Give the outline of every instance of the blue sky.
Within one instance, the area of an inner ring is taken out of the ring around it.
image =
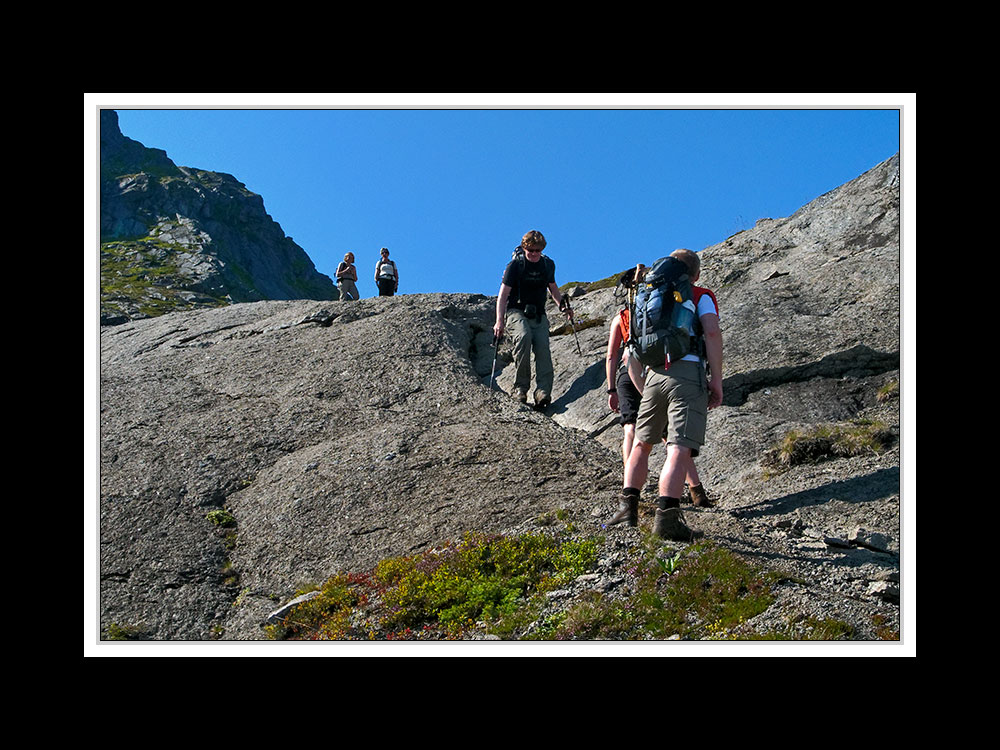
[[[696,105],[694,109],[661,109],[657,99],[636,109],[594,101],[572,109],[547,109],[538,95],[525,95],[525,104],[508,109],[477,109],[458,101],[443,110],[409,100],[397,107],[391,97],[345,109],[303,108],[290,102],[249,101],[245,108],[223,109],[199,96],[162,103],[150,95],[117,95],[97,104],[116,108],[123,135],[164,151],[178,165],[230,173],[261,197],[269,214],[310,256],[318,270],[331,276],[347,251],[356,254],[362,297],[377,294],[371,274],[381,246],[388,246],[401,271],[400,293],[465,292],[496,295],[504,266],[523,233],[533,228],[545,233],[559,284],[599,279],[640,262],[648,263],[680,246],[701,251],[765,217],[782,218],[900,151],[902,95],[881,102],[855,96],[861,104],[822,103],[820,109],[785,101],[778,109],[741,100],[736,106]]]

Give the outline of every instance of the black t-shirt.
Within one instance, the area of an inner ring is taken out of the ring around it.
[[[508,307],[524,310],[526,304],[533,304],[540,314],[544,311],[549,284],[555,283],[555,263],[549,258],[543,255],[538,262],[533,263],[524,258],[522,271],[522,262],[518,259],[514,259],[509,263],[504,272],[502,282],[512,288]]]

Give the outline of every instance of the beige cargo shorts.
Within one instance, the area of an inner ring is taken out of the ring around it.
[[[704,365],[700,362],[682,360],[671,364],[669,370],[650,369],[647,375],[637,418],[635,436],[640,441],[654,445],[665,439],[667,443],[690,448],[693,456],[698,455],[699,449],[705,442],[708,406],[708,387]]]

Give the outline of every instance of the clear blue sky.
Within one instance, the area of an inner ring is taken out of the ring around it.
[[[230,173],[263,198],[267,212],[310,256],[318,270],[333,277],[337,264],[349,250],[356,255],[362,297],[377,294],[372,275],[379,248],[386,245],[401,269],[400,293],[449,292],[496,294],[504,267],[523,233],[536,228],[546,236],[558,283],[598,280],[639,262],[648,263],[680,246],[702,251],[761,219],[786,217],[811,200],[862,174],[900,150],[900,110],[877,107],[830,109],[294,109],[255,109],[144,108],[132,103],[117,109],[123,134],[150,147],[163,149],[177,165]]]

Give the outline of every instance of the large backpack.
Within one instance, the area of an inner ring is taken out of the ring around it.
[[[656,261],[647,272],[643,282],[638,285],[630,317],[629,345],[641,363],[648,366],[663,367],[670,362],[676,361],[693,351],[696,320],[696,310],[687,264],[676,258],[668,256]]]

